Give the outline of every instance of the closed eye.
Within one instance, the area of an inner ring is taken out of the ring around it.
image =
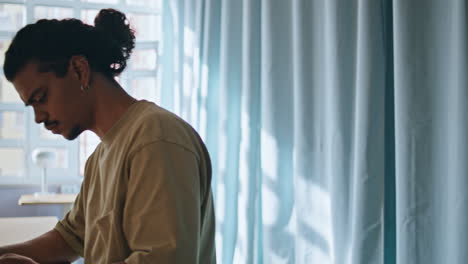
[[[29,106],[33,104],[42,103],[45,101],[46,97],[46,93],[43,88],[36,88],[38,89],[34,90],[28,100],[26,101],[25,106]]]
[[[41,103],[45,102],[46,98],[46,94],[44,93],[41,94],[37,97],[34,99],[34,103]]]

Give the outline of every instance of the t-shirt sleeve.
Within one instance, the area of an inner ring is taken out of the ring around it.
[[[176,264],[197,263],[198,256],[200,221],[200,191],[199,168],[197,158],[194,153],[179,145],[163,141],[157,141],[140,148],[130,159],[128,190],[124,209],[123,228],[129,247],[132,252],[124,262],[128,264],[141,263]]]
[[[56,224],[55,229],[60,233],[63,238],[67,243],[76,253],[82,257],[84,256],[84,242],[85,226],[84,215],[83,192],[83,182],[80,192],[77,196],[72,209],[65,215],[65,217]]]

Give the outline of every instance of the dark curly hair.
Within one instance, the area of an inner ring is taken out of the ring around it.
[[[88,25],[77,19],[65,19],[61,20],[51,19],[42,19],[33,24],[28,25],[18,31],[5,54],[4,72],[7,79],[12,82],[17,74],[28,62],[37,61],[41,72],[53,72],[59,77],[64,77],[67,73],[70,57],[77,55],[85,56],[92,70],[99,72],[110,78],[117,76],[124,70],[131,53],[135,45],[135,35],[123,13],[113,9],[101,9],[94,21],[95,26]]]

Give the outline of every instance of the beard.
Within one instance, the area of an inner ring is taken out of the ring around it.
[[[73,127],[67,135],[64,135],[65,138],[70,141],[76,139],[84,130],[78,125],[77,125]]]

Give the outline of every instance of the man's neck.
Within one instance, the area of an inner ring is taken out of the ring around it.
[[[122,118],[122,117],[132,104],[136,102],[137,100],[126,93],[124,89],[117,84],[118,86],[111,87],[110,85],[104,85],[100,87],[98,91],[96,91],[95,114],[94,117],[94,127],[90,130],[92,131],[101,138],[111,129],[116,122]]]

